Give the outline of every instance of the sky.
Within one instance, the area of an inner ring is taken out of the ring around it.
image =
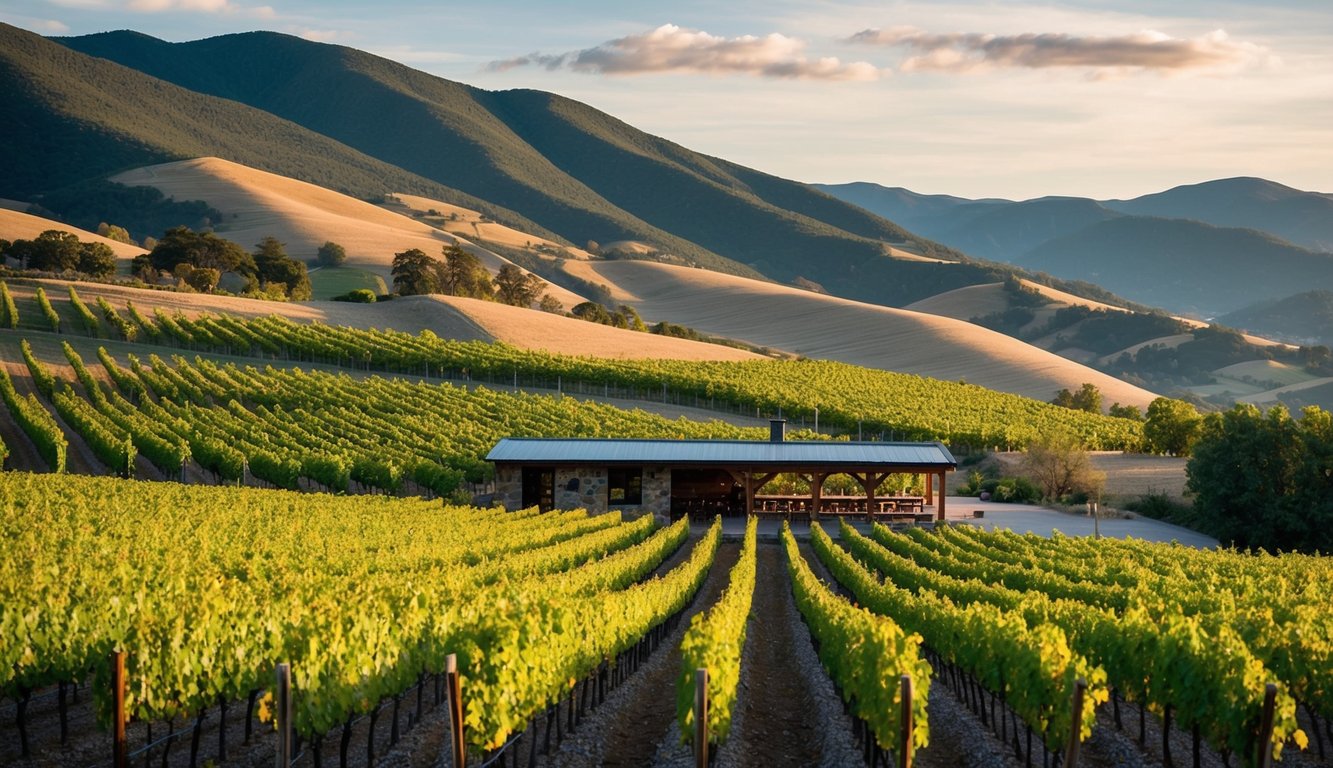
[[[586,0],[499,0],[454,2],[299,0],[4,0],[0,21],[47,35],[75,35],[129,28],[172,42],[264,29],[362,49],[443,77],[488,89],[538,88],[582,101],[640,128],[693,149],[787,178],[826,183],[865,181],[927,193],[1020,199],[1049,195],[1125,198],[1217,178],[1257,175],[1301,189],[1333,192],[1333,11],[1327,0],[1249,2],[927,0],[862,2],[769,0],[650,2]]]

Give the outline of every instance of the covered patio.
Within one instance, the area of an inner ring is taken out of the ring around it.
[[[786,441],[784,421],[774,420],[768,441],[700,440],[550,439],[504,438],[487,457],[496,464],[497,491],[509,509],[533,506],[558,509],[584,507],[594,512],[635,507],[665,517],[757,514],[814,520],[824,515],[846,515],[893,520],[944,520],[946,513],[944,482],[946,473],[956,470],[955,458],[942,443],[815,441]],[[880,487],[890,475],[916,475],[922,495],[880,492]],[[780,475],[796,476],[810,492],[806,493],[763,494],[760,489]],[[852,478],[858,492],[825,494],[825,482],[837,474]]]

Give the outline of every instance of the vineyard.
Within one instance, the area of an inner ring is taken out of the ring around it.
[[[187,721],[221,705],[249,701],[248,714],[271,683],[275,663],[291,663],[294,697],[292,727],[314,752],[337,746],[337,732],[370,713],[414,688],[419,701],[454,653],[469,704],[464,725],[469,748],[481,754],[497,749],[555,707],[578,682],[584,696],[618,682],[635,654],[690,600],[710,567],[721,531],[716,523],[674,567],[646,580],[688,538],[687,522],[657,529],[650,518],[623,522],[618,515],[508,513],[410,500],[370,499],[61,476],[0,474],[0,537],[8,552],[25,551],[31,556],[0,560],[0,688],[22,704],[43,688],[67,685],[90,680],[96,710],[104,726],[111,718],[110,651],[126,653],[125,713],[136,722]],[[29,751],[21,705],[17,725],[23,753]]]
[[[687,520],[661,528],[650,518],[452,507],[424,500],[342,496],[13,472],[0,474],[0,543],[25,557],[0,559],[0,689],[18,708],[0,743],[0,759],[18,763],[26,752],[61,754],[72,691],[89,693],[100,729],[115,724],[115,651],[124,659],[123,713],[136,729],[135,752],[183,761],[239,759],[275,739],[273,713],[286,711],[294,758],[328,764],[368,764],[457,696],[458,725],[444,727],[477,765],[491,757],[517,766],[539,764],[600,707],[624,707],[620,690],[667,645],[680,649],[667,691],[685,740],[715,745],[749,737],[732,727],[746,688],[755,688],[753,645],[773,621],[752,609],[751,595],[777,588],[793,600],[821,665],[845,706],[847,727],[867,765],[889,765],[915,753],[923,766],[949,764],[934,745],[952,734],[925,705],[951,695],[1022,764],[1070,758],[1072,745],[1096,755],[1110,732],[1169,764],[1173,732],[1191,737],[1195,755],[1245,767],[1301,749],[1308,762],[1328,750],[1333,634],[1327,560],[1301,555],[1261,556],[1151,544],[987,533],[963,525],[896,533],[875,525],[865,535],[844,522],[835,540],[814,524],[807,544],[783,529],[786,569],[759,570],[757,524],[748,522],[737,560],[687,628],[673,628],[712,571],[722,532],[719,522],[690,531]],[[695,721],[693,671],[708,669],[706,720]],[[290,665],[290,705],[279,707],[273,669]],[[28,707],[54,693],[60,704],[34,717]],[[199,746],[205,721],[218,746]],[[42,716],[62,724],[59,741]]]
[[[693,363],[600,361],[397,333],[303,325],[279,318],[191,317],[83,299],[70,287],[68,301],[0,295],[0,321],[15,353],[0,371],[5,429],[0,459],[19,449],[38,458],[51,474],[0,473],[0,543],[10,555],[0,559],[0,690],[6,699],[0,762],[26,765],[107,764],[110,746],[79,747],[81,733],[131,722],[128,750],[146,765],[253,764],[257,749],[277,750],[303,764],[373,765],[417,732],[437,735],[413,748],[431,764],[452,764],[565,765],[600,720],[621,717],[656,739],[734,760],[736,744],[781,762],[801,748],[836,764],[947,766],[979,748],[1021,765],[1077,764],[1080,749],[1103,765],[1133,754],[1146,763],[1253,766],[1283,755],[1307,766],[1333,752],[1333,573],[1325,557],[1194,550],[1176,546],[988,533],[963,525],[902,532],[842,522],[834,538],[817,525],[765,542],[751,519],[738,543],[722,543],[722,527],[572,511],[541,514],[461,506],[492,471],[482,458],[501,436],[586,436],[763,439],[766,431],[655,415],[559,395],[499,391],[483,382],[655,397],[819,417],[822,425],[981,445],[1017,443],[1049,429],[1075,430],[1097,446],[1135,445],[1139,426],[966,386],[818,362]],[[108,473],[192,484],[67,475],[65,468],[90,457]],[[794,709],[814,724],[771,719],[820,689],[835,703]],[[788,604],[795,632],[780,633],[773,611]],[[773,668],[792,655],[810,660],[799,674]],[[779,635],[786,645],[764,657],[755,648]],[[652,763],[652,749],[625,757],[623,765]],[[95,350],[79,334],[121,340]],[[645,697],[668,705],[633,712]],[[607,741],[586,754],[617,750]]]
[[[768,416],[782,414],[792,419],[817,420],[824,428],[901,440],[939,440],[959,446],[1020,446],[1051,431],[1074,433],[1095,450],[1135,449],[1143,440],[1138,422],[1077,411],[960,382],[948,382],[824,361],[691,362],[668,360],[631,361],[557,355],[499,344],[442,339],[429,332],[418,334],[299,323],[276,316],[253,318],[205,314],[192,318],[158,309],[148,314],[127,301],[123,312],[103,299],[96,302],[101,318],[72,290],[60,308],[71,318],[52,324],[51,302],[44,293],[20,304],[18,328],[46,332],[54,328],[96,337],[163,346],[183,351],[256,357],[281,365],[316,363],[380,373],[432,377],[662,401]]]

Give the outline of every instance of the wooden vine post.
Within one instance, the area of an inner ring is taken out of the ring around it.
[[[1082,717],[1087,684],[1085,679],[1080,677],[1075,681],[1071,709],[1071,729],[1063,768],[1076,768],[1079,762],[1081,743],[1080,738]]]
[[[113,768],[128,768],[129,762],[126,729],[126,684],[125,651],[112,651],[111,656],[113,715]]]
[[[446,685],[451,729],[452,761],[454,768],[463,768],[466,763],[466,752],[463,729],[464,710],[461,695],[461,684],[455,654],[449,654],[446,658]]]
[[[278,663],[275,668],[275,686],[274,715],[277,734],[276,757],[276,768],[289,768],[292,757],[292,732],[291,671],[289,663]]]
[[[1255,763],[1260,768],[1271,768],[1272,762],[1272,740],[1275,712],[1275,701],[1277,690],[1276,684],[1270,682],[1266,684],[1257,743],[1258,752]]]
[[[901,688],[900,701],[901,711],[900,746],[897,763],[898,768],[911,768],[913,754],[913,744],[912,737],[914,728],[912,707],[914,695],[912,677],[908,674],[902,674],[901,679]]]
[[[707,668],[698,668],[695,673],[694,724],[694,745],[696,768],[707,768],[709,761],[708,726],[707,724],[709,703],[707,690],[709,674]]]

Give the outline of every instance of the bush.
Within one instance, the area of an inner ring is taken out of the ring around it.
[[[1179,524],[1186,524],[1190,522],[1193,516],[1192,507],[1163,493],[1157,492],[1152,492],[1135,499],[1124,502],[1121,506],[1127,510],[1146,517]]]
[[[371,289],[356,289],[340,295],[332,297],[332,301],[337,301],[357,303],[375,303],[377,300],[377,296]]]
[[[1033,482],[1021,477],[1005,477],[996,479],[990,479],[983,482],[979,492],[989,492],[991,501],[1010,503],[1033,503],[1039,501],[1042,495],[1041,491]]]

